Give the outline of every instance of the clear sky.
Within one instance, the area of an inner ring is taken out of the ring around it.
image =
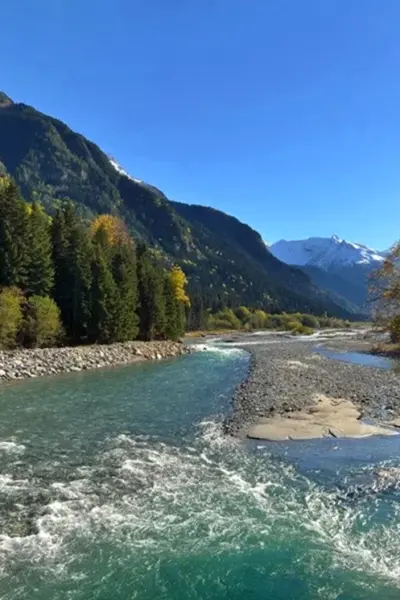
[[[2,32],[0,39],[1,88],[16,101],[22,101],[59,118],[100,145],[134,176],[156,184],[172,199],[211,205],[234,215],[259,230],[267,241],[333,234],[382,249],[400,236],[400,0],[12,0],[1,5]]]

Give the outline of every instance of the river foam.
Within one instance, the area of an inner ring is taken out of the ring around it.
[[[191,350],[195,352],[209,352],[221,357],[234,357],[232,356],[243,354],[243,350],[239,348],[233,347],[228,344],[222,345],[223,344],[217,345],[217,340],[214,339],[212,343],[200,343],[191,345]]]
[[[70,378],[46,384],[37,381],[19,389],[11,388],[1,438],[26,447],[22,454],[3,453],[0,486],[0,597],[4,600],[80,600],[84,598],[159,600],[170,598],[241,600],[269,598],[305,600],[349,598],[376,600],[398,598],[400,545],[398,477],[393,461],[355,468],[334,485],[288,463],[291,457],[260,444],[247,445],[223,434],[222,416],[226,411],[235,385],[244,377],[248,365],[247,354],[239,355],[234,347],[213,348],[178,361],[123,370],[119,373],[87,374],[72,386]],[[390,477],[379,476],[379,471],[392,473]],[[20,439],[7,437],[14,430]],[[334,449],[328,459],[336,458]]]
[[[96,463],[82,468],[68,481],[54,481],[51,485],[51,498],[47,505],[38,507],[34,522],[38,532],[32,536],[0,536],[0,555],[3,571],[23,560],[51,570],[59,577],[79,576],[68,568],[73,558],[74,565],[84,558],[78,555],[90,540],[106,540],[131,555],[140,576],[139,562],[154,568],[154,556],[188,556],[211,552],[213,556],[263,550],[267,556],[283,544],[292,547],[295,561],[297,551],[316,573],[331,569],[358,572],[400,584],[400,513],[397,503],[392,506],[390,527],[374,520],[380,501],[344,504],[339,502],[336,493],[326,491],[285,464],[246,452],[237,441],[223,436],[221,424],[211,419],[200,423],[198,437],[192,446],[176,447],[137,436],[121,435],[109,440],[106,449],[97,458]],[[18,496],[35,483],[2,478],[8,494],[15,492]],[[299,548],[309,548],[308,553],[300,552]]]

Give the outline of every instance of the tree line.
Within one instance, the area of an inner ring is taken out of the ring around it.
[[[187,280],[180,267],[165,268],[155,259],[152,249],[144,245],[136,246],[123,222],[112,215],[101,215],[90,222],[80,218],[74,205],[68,202],[60,204],[52,219],[34,198],[31,203],[26,203],[21,196],[17,186],[11,178],[3,176],[0,182],[0,344],[9,348],[16,345],[41,346],[62,342],[72,344],[124,342],[128,340],[177,339],[184,333],[186,316],[185,309],[190,303],[185,290]]]
[[[188,325],[190,329],[192,323],[201,326],[197,329],[202,331],[241,330],[248,332],[262,330],[275,330],[286,331],[296,334],[308,335],[319,329],[328,328],[346,328],[352,326],[349,321],[326,315],[320,316],[304,313],[268,313],[261,309],[257,309],[241,306],[234,308],[224,307],[214,311],[209,309],[204,311],[201,300],[195,297],[189,311]]]

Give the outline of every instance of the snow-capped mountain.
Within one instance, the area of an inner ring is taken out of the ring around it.
[[[380,267],[384,260],[384,254],[359,243],[349,242],[334,235],[330,238],[314,237],[303,240],[289,241],[281,240],[269,246],[269,249],[274,256],[283,262],[300,267],[311,279],[318,286],[334,294],[346,302],[354,311],[369,313],[368,294],[369,279],[371,272]]]
[[[293,265],[302,266],[311,266],[326,270],[337,269],[358,265],[366,267],[377,268],[384,260],[384,254],[361,244],[346,241],[333,234],[331,238],[314,237],[303,240],[289,241],[281,240],[269,246],[269,249],[274,256],[283,262]]]
[[[142,180],[137,179],[131,176],[126,170],[122,168],[116,160],[110,156],[108,156],[110,163],[119,174],[123,175],[131,180],[137,182],[135,183],[143,184]]]

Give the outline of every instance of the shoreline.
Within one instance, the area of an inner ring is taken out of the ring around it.
[[[158,360],[180,356],[189,353],[190,349],[181,342],[165,341],[153,341],[149,342],[133,341],[106,345],[97,345],[53,348],[23,349],[0,351],[0,384],[4,382],[56,375],[64,373],[86,371],[127,364],[132,364],[149,360]]]
[[[226,433],[243,439],[247,437],[252,427],[268,419],[286,417],[292,418],[297,414],[311,411],[316,397],[321,396],[350,402],[360,411],[361,419],[368,418],[388,422],[400,416],[400,378],[393,371],[347,363],[328,358],[313,352],[313,340],[292,340],[276,339],[271,343],[257,344],[256,338],[248,336],[246,342],[252,341],[252,345],[246,345],[243,340],[236,340],[232,345],[250,353],[249,373],[234,391],[232,414],[225,420],[224,427]],[[351,349],[352,341],[341,339],[342,343]]]

